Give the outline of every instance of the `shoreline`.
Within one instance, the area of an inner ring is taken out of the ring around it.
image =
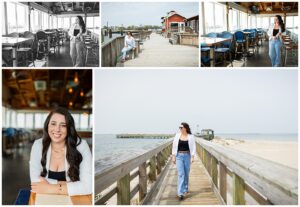
[[[275,140],[248,140],[232,138],[225,138],[215,137],[212,142],[244,152],[266,159],[298,170],[298,141],[286,140],[287,141]]]

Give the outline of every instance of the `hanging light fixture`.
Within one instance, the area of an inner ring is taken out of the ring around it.
[[[75,72],[74,79],[74,81],[77,85],[78,83],[78,72]]]
[[[71,86],[68,90],[68,91],[70,94],[73,93],[73,88]]]
[[[69,107],[72,107],[73,106],[73,102],[71,101],[69,101]]]
[[[84,93],[82,89],[81,88],[80,96],[83,97],[84,95]]]

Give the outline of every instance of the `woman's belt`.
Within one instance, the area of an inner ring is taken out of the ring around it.
[[[190,151],[178,151],[178,153],[190,153]]]

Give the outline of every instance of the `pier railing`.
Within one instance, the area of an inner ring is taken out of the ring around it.
[[[95,203],[100,205],[106,204],[107,201],[115,195],[117,195],[117,205],[129,205],[132,198],[139,194],[139,204],[142,204],[151,198],[151,196],[157,187],[157,184],[166,170],[166,165],[171,154],[172,140],[168,140],[166,143],[154,146],[151,150],[141,153],[133,158],[104,170],[102,170],[96,161],[95,170]],[[138,184],[134,186],[131,186],[133,180],[138,177]],[[151,186],[147,186],[148,182],[152,183]],[[109,190],[105,189],[109,188]]]
[[[260,204],[282,204],[280,205],[298,204],[298,171],[294,169],[246,153],[224,147],[202,139],[197,139],[197,152],[211,178],[213,187],[215,191],[219,196],[222,201],[226,204],[230,203],[235,204],[242,205],[246,204],[246,194]],[[227,187],[229,184],[227,178],[229,175],[232,181],[231,185],[232,191],[228,192]],[[232,202],[228,200],[228,197],[232,197]]]
[[[112,67],[116,66],[118,59],[118,57],[121,53],[122,48],[123,50],[124,44],[124,40],[125,36],[121,36],[117,37],[102,46],[102,52],[101,63],[102,67]]]

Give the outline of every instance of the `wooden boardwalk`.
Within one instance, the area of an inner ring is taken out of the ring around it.
[[[141,46],[142,50],[138,57],[132,60],[129,60],[124,63],[124,67],[199,67],[199,48],[191,46],[177,45],[173,45],[169,43],[169,39],[157,34],[152,33],[149,40],[145,41],[143,46]]]
[[[177,171],[176,166],[172,163],[168,173],[165,178],[162,184],[161,189],[156,197],[157,201],[153,204],[164,205],[221,205],[221,202],[220,202],[212,188],[210,179],[206,172],[206,170],[201,161],[197,156],[194,163],[191,166],[189,188],[190,193],[183,201],[179,201],[177,197]]]

